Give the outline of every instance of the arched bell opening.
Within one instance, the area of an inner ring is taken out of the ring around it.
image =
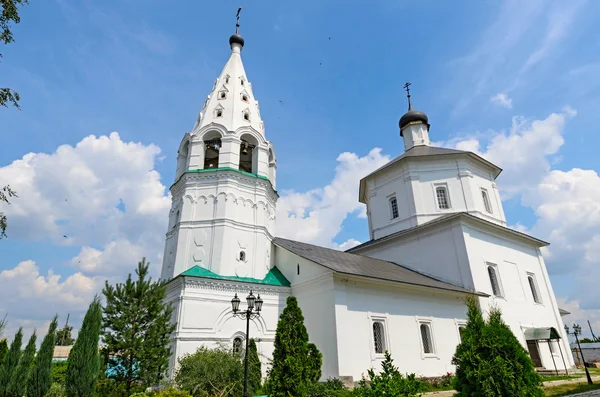
[[[239,170],[253,174],[257,174],[258,170],[258,142],[255,137],[249,134],[245,134],[241,136],[240,150],[239,161]]]
[[[204,163],[204,169],[211,169],[219,167],[219,156],[222,145],[220,132],[212,131],[207,133],[203,138],[205,148]]]

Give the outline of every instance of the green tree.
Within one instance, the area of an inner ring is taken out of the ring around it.
[[[13,397],[22,397],[25,393],[28,378],[30,374],[36,351],[36,344],[37,336],[35,331],[34,331],[28,342],[24,351],[21,355],[19,362],[9,382],[7,390],[7,395]]]
[[[13,197],[17,197],[16,191],[14,191],[7,185],[0,189],[0,203],[11,204],[9,199]],[[7,217],[4,212],[0,212],[0,239],[7,237],[6,233],[7,225]],[[6,325],[6,315],[0,323],[0,336],[3,330]],[[1,100],[1,92],[0,94],[0,102]],[[0,89],[1,90],[5,89]]]
[[[305,326],[302,312],[295,297],[291,296],[287,298],[285,307],[278,322],[275,339],[272,366],[269,371],[265,387],[271,397],[286,397],[290,396],[301,397],[305,396],[308,388],[318,375],[320,377],[321,356],[316,347],[309,347],[309,336]]]
[[[540,397],[545,396],[542,387],[541,378],[536,372],[533,364],[527,352],[522,346],[509,328],[502,320],[500,310],[496,308],[491,308],[487,322],[483,320],[482,314],[475,298],[470,296],[467,300],[468,313],[468,322],[462,334],[462,341],[458,346],[452,362],[457,366],[454,384],[458,397],[484,396],[495,397]]]
[[[6,329],[7,323],[7,318],[6,320],[7,315],[6,314],[2,320],[0,320],[0,336],[2,336],[5,329]],[[0,197],[0,202],[4,201],[1,198]],[[2,216],[0,213],[0,217]],[[0,194],[2,194],[1,191]]]
[[[0,369],[0,397],[7,397],[7,388],[17,366],[19,362],[21,354],[21,348],[23,335],[22,328],[19,328],[10,346],[9,352],[5,355],[3,363]]]
[[[178,361],[179,367],[174,379],[179,389],[187,391],[194,397],[210,397],[220,395],[228,396],[231,395],[238,396],[242,394],[243,390],[243,383],[244,369],[241,359],[230,350],[225,348],[209,349],[205,347],[200,347],[194,354],[182,356]]]
[[[5,356],[8,351],[8,343],[6,339],[0,341],[0,367],[1,367]]]
[[[73,339],[72,336],[72,332],[73,328],[72,326],[64,325],[66,326],[62,328],[57,330],[56,335],[55,341],[55,345],[60,346],[72,346],[75,341],[74,337]]]
[[[136,270],[137,280],[133,281],[130,273],[125,282],[113,286],[106,283],[103,291],[106,301],[103,318],[103,341],[105,345],[103,352],[111,369],[111,377],[119,383],[125,384],[129,393],[133,384],[156,385],[162,380],[167,369],[170,355],[169,337],[176,327],[171,321],[173,309],[171,305],[165,304],[166,281],[153,281],[148,275],[149,265],[143,257]]]
[[[27,4],[28,0],[2,0],[0,3],[1,8],[0,19],[0,42],[7,44],[14,42],[10,24],[15,23],[16,24],[20,22],[19,9],[18,7]],[[18,93],[8,88],[0,88],[0,105],[6,107],[8,103],[12,103],[15,107],[19,108],[18,102],[20,98]]]
[[[56,383],[60,384],[64,386],[66,383],[66,375],[68,363],[65,359],[65,361],[56,361],[52,362],[51,370],[52,384]]]
[[[49,326],[48,331],[42,342],[40,349],[35,358],[34,364],[27,383],[27,397],[44,397],[51,387],[52,381],[52,362],[56,337],[57,321],[57,316],[55,316]]]
[[[88,309],[83,320],[77,339],[69,354],[66,378],[66,393],[67,397],[88,397],[93,395],[100,367],[99,344],[102,322],[102,309],[99,297],[95,297]]]
[[[384,360],[382,363],[382,371],[377,375],[373,369],[368,369],[368,378],[362,378],[354,392],[355,397],[379,397],[383,396],[398,397],[415,397],[425,390],[425,383],[416,379],[414,374],[404,377],[393,363],[390,353],[386,351]]]
[[[256,395],[261,389],[262,383],[262,374],[260,358],[259,357],[256,343],[254,339],[250,339],[248,342],[248,381],[249,391],[252,395]]]

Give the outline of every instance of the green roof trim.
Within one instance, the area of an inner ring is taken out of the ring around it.
[[[217,168],[202,169],[188,170],[184,172],[187,173],[202,173],[220,171],[233,171],[248,176],[269,181],[268,177],[251,173],[230,167],[219,167]]]
[[[291,284],[281,272],[274,266],[266,275],[265,278],[261,280],[248,277],[226,276],[221,276],[197,265],[181,273],[182,276],[199,277],[212,279],[234,281],[257,284],[289,287]]]

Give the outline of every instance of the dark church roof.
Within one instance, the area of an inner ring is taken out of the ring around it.
[[[322,247],[314,245],[276,237],[273,242],[278,246],[306,259],[323,266],[337,273],[389,281],[418,286],[456,292],[464,294],[474,294],[488,296],[447,282],[442,281],[395,263],[383,260]]]

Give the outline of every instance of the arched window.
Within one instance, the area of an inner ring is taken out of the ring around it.
[[[234,354],[237,355],[241,355],[243,349],[242,344],[243,346],[243,340],[242,338],[238,336],[233,339],[233,347],[232,349]]]
[[[431,332],[429,324],[424,324],[423,322],[420,326],[420,331],[422,340],[423,352],[426,354],[430,354],[434,353],[433,348],[433,343],[431,335]]]
[[[239,170],[253,174],[257,174],[258,162],[258,149],[257,151],[258,141],[251,134],[245,134],[241,136],[240,150],[239,163]]]
[[[398,206],[396,197],[389,198],[391,217],[393,219],[395,219],[399,217]]]
[[[226,97],[226,93],[225,91],[221,91],[219,94],[219,99],[225,99]]]
[[[243,115],[244,120],[249,121],[250,121],[250,114],[248,112],[244,112]]]
[[[373,336],[375,353],[382,354],[385,352],[385,336],[383,323],[380,321],[374,321],[373,324]]]
[[[497,270],[495,266],[490,265],[489,264],[487,269],[492,289],[492,291],[494,296],[501,297],[502,295],[500,285],[498,279]]]
[[[536,283],[533,275],[528,275],[528,280],[532,295],[533,298],[536,303],[541,303],[538,292]]]
[[[245,261],[246,259],[246,255],[245,251],[241,250],[243,251],[240,251],[239,256],[239,260],[241,261]]]
[[[444,186],[439,186],[437,187],[436,188],[436,195],[438,207],[440,209],[449,209],[450,207],[450,201],[449,203],[447,188]]]
[[[481,189],[482,198],[486,212],[490,213],[491,215],[492,211],[491,204],[490,202],[488,193],[486,189]]]
[[[221,138],[218,132],[213,131],[204,136],[205,153],[204,154],[204,169],[209,169],[218,168],[219,164],[219,155],[221,147]]]
[[[242,94],[242,100],[246,102],[248,102],[248,96],[246,94]]]

